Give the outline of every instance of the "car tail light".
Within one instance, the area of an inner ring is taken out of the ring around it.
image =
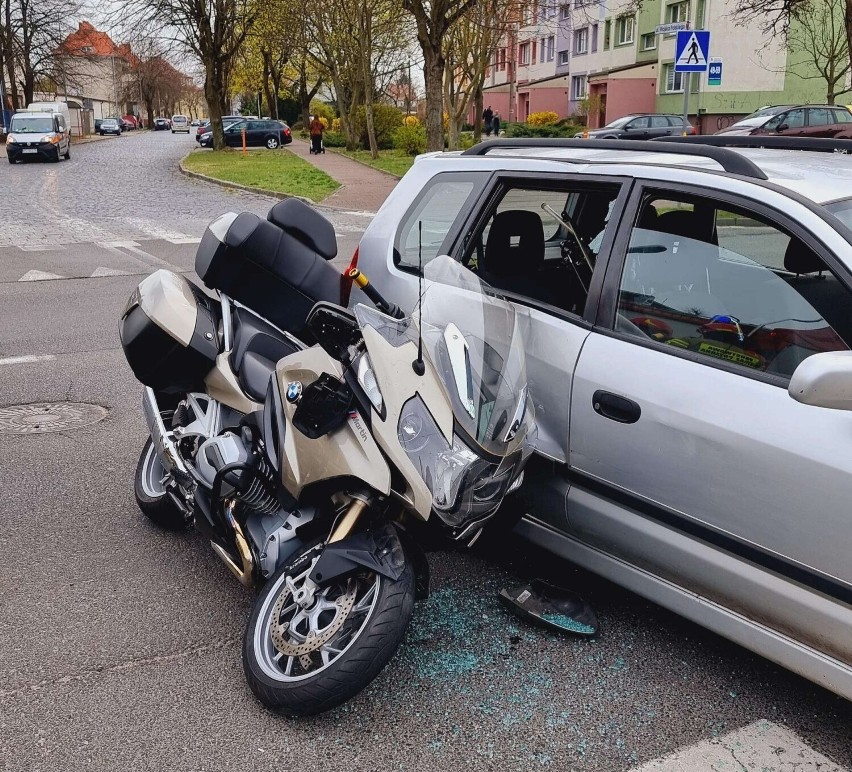
[[[689,135],[696,135],[697,133],[697,131],[695,127],[694,126],[690,126],[688,132]]]
[[[289,128],[285,128],[284,130],[284,134],[289,137],[291,133]]]
[[[359,253],[359,247],[357,247],[349,264],[341,276],[340,295],[340,303],[343,307],[347,307],[349,303],[353,281],[352,277],[349,275],[353,268],[357,268]]]

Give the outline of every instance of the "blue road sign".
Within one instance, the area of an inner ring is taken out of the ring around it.
[[[722,61],[719,59],[713,59],[709,61],[708,70],[708,86],[720,86],[722,79]]]
[[[706,30],[686,30],[677,32],[675,62],[675,72],[697,72],[702,73],[708,70],[709,46],[710,33]]]

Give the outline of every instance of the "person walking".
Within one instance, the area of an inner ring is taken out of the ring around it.
[[[500,119],[499,110],[497,113],[496,111],[492,120],[492,129],[495,137],[499,137],[500,133],[500,127],[501,123]]]
[[[309,129],[311,142],[311,153],[317,154],[321,153],[323,149],[322,144],[322,140],[324,129],[324,125],[318,115],[314,115],[309,125]]]
[[[486,136],[490,137],[492,130],[492,126],[493,118],[494,114],[490,105],[483,111],[483,115],[482,115]]]

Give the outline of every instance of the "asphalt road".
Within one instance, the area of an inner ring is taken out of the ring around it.
[[[173,166],[192,140],[162,133],[79,146],[68,163],[3,168],[6,183],[0,268],[0,406],[45,401],[81,401],[107,407],[106,419],[89,427],[57,433],[0,436],[0,768],[14,772],[29,770],[390,770],[481,769],[628,770],[675,751],[691,759],[709,744],[724,760],[714,767],[669,760],[643,769],[791,769],[829,772],[852,766],[852,705],[630,594],[508,540],[466,553],[432,553],[433,596],[418,607],[404,647],[379,679],[359,698],[326,716],[293,722],[268,713],[255,702],[243,681],[238,644],[254,593],[239,586],[197,534],[162,534],[142,518],[132,497],[132,475],[144,438],[139,389],[124,361],[117,337],[117,315],[140,276],[164,261],[190,271],[195,239],[213,216],[233,208],[264,212],[274,202],[185,180]],[[593,641],[559,637],[519,623],[498,605],[495,592],[535,570],[580,588],[598,610],[602,633]],[[347,257],[364,219],[353,215],[332,215]],[[31,270],[73,278],[21,281]],[[768,754],[769,762],[751,763],[755,748]]]

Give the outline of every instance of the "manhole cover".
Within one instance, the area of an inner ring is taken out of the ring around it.
[[[95,404],[67,402],[58,403],[39,403],[9,406],[0,409],[0,434],[21,434],[54,432],[83,427],[98,422],[107,416],[107,409]]]

